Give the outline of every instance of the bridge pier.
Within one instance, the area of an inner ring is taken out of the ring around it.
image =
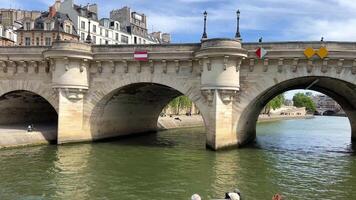
[[[208,114],[207,133],[207,147],[216,150],[237,146],[238,141],[237,140],[237,135],[236,128],[233,127],[234,116],[233,109],[233,103],[231,100],[236,91],[212,90],[208,92],[211,94],[204,94],[207,95],[211,95],[212,100],[210,103],[210,109]]]
[[[84,111],[84,98],[85,94],[89,88],[89,66],[88,61],[92,60],[91,51],[91,46],[83,43],[75,43],[74,45],[70,42],[62,42],[58,43],[54,43],[51,49],[44,52],[44,57],[49,60],[50,65],[50,69],[52,72],[52,88],[58,94],[58,136],[57,140],[59,144],[71,142],[87,141],[91,139],[91,135],[83,131]]]
[[[226,148],[233,146],[237,146],[238,142],[236,127],[233,126],[237,116],[233,108],[240,89],[240,67],[243,59],[247,57],[247,51],[243,50],[239,40],[219,39],[212,39],[208,40],[203,40],[201,46],[200,50],[196,53],[196,57],[202,60],[203,69],[201,76],[201,92],[206,99],[209,105],[208,107],[207,132],[207,146],[215,150]]]

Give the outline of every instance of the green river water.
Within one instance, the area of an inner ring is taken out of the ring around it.
[[[258,124],[257,143],[249,147],[219,152],[210,151],[205,149],[205,134],[203,128],[172,130],[114,141],[88,144],[76,144],[60,146],[42,146],[0,150],[0,200],[15,199],[35,200],[40,199],[125,199],[146,200],[159,199],[177,199],[188,200],[193,193],[198,193],[205,199],[219,198],[223,197],[225,192],[238,187],[242,193],[243,200],[270,200],[274,193],[282,193],[289,200],[300,200],[333,199],[356,200],[356,153],[350,142],[351,132],[348,119],[343,117],[317,117],[313,119],[282,121]]]

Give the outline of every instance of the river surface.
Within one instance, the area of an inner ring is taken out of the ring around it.
[[[188,200],[193,193],[198,193],[205,199],[223,197],[223,193],[236,187],[240,189],[244,200],[270,200],[274,193],[282,193],[290,200],[315,200],[319,199],[328,200],[335,199],[356,200],[356,153],[350,142],[351,130],[348,119],[341,117],[317,117],[313,119],[301,120],[290,120],[258,124],[257,144],[246,148],[220,152],[206,151],[205,146],[205,136],[203,128],[172,130],[116,141],[58,146],[42,146],[0,150],[0,200],[15,199],[35,200],[40,199],[73,199],[77,200],[86,199],[114,199],[157,200],[177,199]]]

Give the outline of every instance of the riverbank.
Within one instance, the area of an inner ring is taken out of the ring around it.
[[[56,126],[41,126],[35,127],[33,131],[31,132],[27,132],[27,127],[20,125],[14,125],[10,126],[0,126],[0,149],[3,148],[17,147],[24,146],[34,145],[49,144],[53,141],[56,141],[57,137],[57,130]]]
[[[158,128],[161,129],[173,129],[182,128],[195,127],[204,126],[204,122],[202,117],[199,115],[185,116],[187,115],[181,115],[177,116],[168,117],[170,116],[163,117],[158,118]],[[258,119],[258,122],[269,122],[282,120],[303,119],[309,119],[315,117],[312,115],[269,115],[271,116],[265,115],[260,115]]]
[[[269,115],[271,116],[265,115],[260,115],[258,119],[258,122],[269,122],[274,121],[285,120],[302,119],[309,119],[314,118],[314,115]]]

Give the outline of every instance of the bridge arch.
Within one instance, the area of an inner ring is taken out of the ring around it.
[[[299,89],[309,89],[323,93],[329,96],[339,103],[347,115],[350,122],[352,134],[352,138],[356,140],[356,81],[353,76],[345,76],[341,79],[338,77],[325,76],[313,75],[315,76],[285,77],[283,81],[278,81],[272,78],[271,80],[261,79],[253,89],[254,93],[247,95],[241,95],[241,104],[246,106],[242,110],[236,125],[240,146],[256,139],[256,125],[260,112],[267,103],[277,95],[290,90]]]
[[[139,75],[135,74],[128,74],[114,80],[101,83],[95,85],[96,89],[88,93],[87,97],[91,102],[86,103],[85,112],[85,126],[86,132],[90,132],[93,140],[119,136],[137,133],[153,131],[157,130],[157,122],[159,115],[165,106],[174,98],[182,95],[186,96],[197,106],[201,113],[206,127],[208,122],[205,101],[200,92],[200,83],[193,79],[182,78],[180,79],[173,75],[157,75],[149,73],[143,73]]]
[[[2,96],[10,92],[17,91],[26,91],[31,92],[40,96],[46,100],[56,111],[58,114],[58,96],[53,90],[50,83],[47,84],[41,81],[29,80],[1,80],[0,83],[0,96]]]

